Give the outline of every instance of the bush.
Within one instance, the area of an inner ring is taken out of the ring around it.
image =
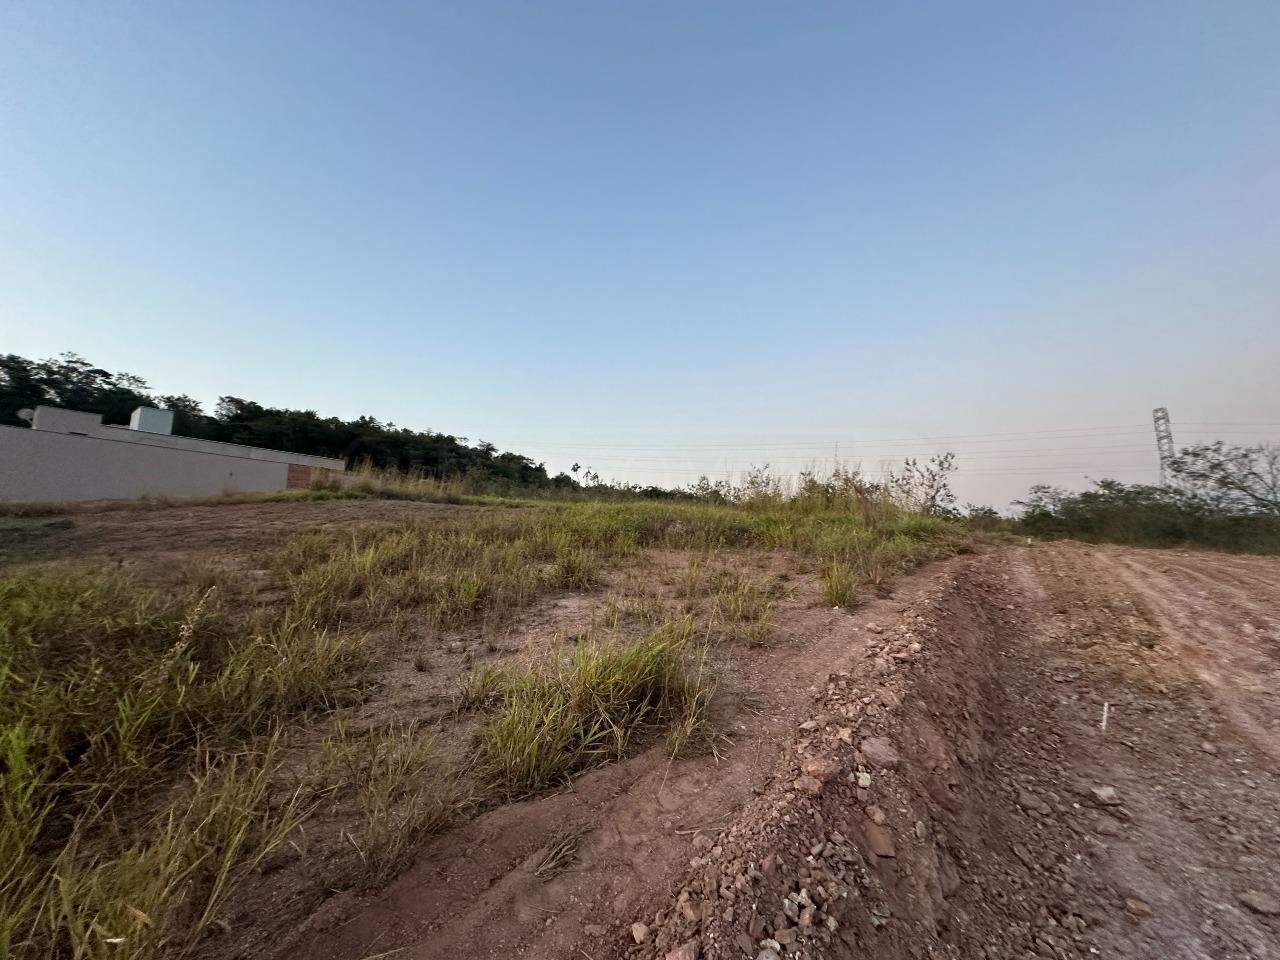
[[[1106,542],[1155,547],[1196,546],[1229,551],[1273,554],[1280,553],[1280,515],[1231,513],[1191,491],[1177,488],[1125,484],[1112,480],[1102,480],[1091,490],[1074,494],[1044,486],[1034,487],[1026,501],[1018,501],[1024,512],[1015,524],[1016,531],[1041,538],[1072,538],[1092,542]]]

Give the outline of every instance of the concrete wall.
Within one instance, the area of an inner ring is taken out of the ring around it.
[[[301,464],[328,471],[341,472],[345,471],[345,462],[340,459],[315,456],[173,435],[143,432],[122,426],[99,424],[94,435],[101,438],[142,445],[160,446],[172,449],[201,452],[221,456],[286,463]]]
[[[120,430],[133,436],[117,440],[104,436],[0,426],[0,501],[67,501],[105,499],[133,499],[146,496],[192,497],[234,492],[271,491],[306,485],[313,476],[324,475],[321,470],[297,469],[311,466],[310,460],[342,467],[342,461],[265,451],[283,459],[243,456],[228,451],[258,450],[229,444],[209,445],[227,452],[210,452],[200,440],[201,449],[185,449],[178,445],[137,442],[137,437],[175,441],[190,439]],[[98,427],[105,433],[116,428]],[[296,468],[290,476],[290,460]]]
[[[44,432],[71,433],[136,444],[143,444],[190,451],[197,451],[223,456],[306,465],[321,470],[343,473],[346,464],[342,459],[321,457],[257,447],[172,435],[167,431],[172,422],[172,412],[143,408],[134,411],[133,426],[110,425],[101,423],[102,415],[41,405],[35,408],[31,429]]]

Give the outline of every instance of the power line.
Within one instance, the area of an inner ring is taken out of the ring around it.
[[[1023,449],[976,451],[954,451],[957,460],[996,459],[1005,457],[1020,458],[1039,456],[1052,456],[1071,453],[1107,451],[1135,452],[1149,450],[1149,444],[1124,444],[1089,447],[1062,447],[1039,449]],[[590,458],[594,460],[608,462],[665,462],[675,459],[693,459],[689,457],[656,456],[648,455],[632,455],[614,453]],[[772,456],[765,456],[763,460],[769,462],[831,462],[831,458],[816,456],[779,454]],[[854,451],[841,458],[835,458],[837,462],[858,461],[877,458],[873,453]],[[917,455],[927,456],[939,452],[935,449],[921,450]],[[896,451],[891,455],[896,459],[904,455],[903,451]]]
[[[830,449],[835,444],[865,447],[944,442],[956,442],[972,444],[992,444],[1020,440],[1024,442],[1085,439],[1120,439],[1124,434],[1149,435],[1150,424],[1139,427],[1109,428],[1111,433],[1081,433],[1069,436],[1059,435],[1049,431],[1000,434],[945,435],[904,438],[844,437],[815,441],[736,441],[723,439],[699,441],[671,441],[653,440],[620,442],[616,440],[597,441],[585,440],[578,441],[514,439],[503,442],[511,447],[536,448],[646,450],[656,449],[723,450]],[[1213,432],[1215,437],[1225,434],[1242,435],[1252,433],[1248,428]],[[1191,431],[1202,434],[1208,431]]]
[[[959,472],[959,476],[990,475],[1042,474],[1066,471],[1082,471],[1086,473],[1104,473],[1120,471],[1140,471],[1150,474],[1153,469],[1149,463],[1141,464],[1103,465],[1093,464],[1056,464],[1033,466],[985,467],[965,468]],[[735,472],[737,468],[731,465],[726,465],[718,470],[679,466],[666,467],[658,466],[638,466],[633,468],[628,472],[694,476],[713,475]]]

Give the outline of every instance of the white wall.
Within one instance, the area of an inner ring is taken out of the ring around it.
[[[220,456],[300,464],[340,472],[345,471],[345,462],[341,459],[316,456],[174,435],[150,433],[116,425],[99,425],[93,435],[105,439],[142,445],[162,446],[168,448],[203,452]]]
[[[185,497],[287,489],[289,463],[282,460],[269,460],[91,436],[32,429],[0,426],[0,501],[68,501],[102,499],[133,499],[145,496]],[[342,461],[297,456],[294,463],[338,463]],[[257,449],[225,445],[213,445],[231,450]],[[293,456],[269,450],[284,458]]]

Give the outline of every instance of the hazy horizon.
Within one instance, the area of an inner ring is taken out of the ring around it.
[[[767,463],[785,473],[840,458],[876,472],[882,463],[954,449],[961,500],[1005,506],[1038,481],[1079,488],[1086,476],[1152,482],[1158,475],[1150,409],[1168,405],[1178,445],[1219,437],[1239,444],[1280,438],[1280,9],[1271,4],[992,4],[932,11],[841,8],[469,4],[461,8],[135,4],[125,11],[17,2],[0,14],[0,351],[42,358],[67,350],[212,405],[223,394],[345,417],[364,415],[494,443],[564,470],[576,461],[616,480],[681,485]]]

